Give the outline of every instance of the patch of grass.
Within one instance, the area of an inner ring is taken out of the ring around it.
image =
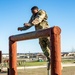
[[[47,62],[25,62],[23,63],[22,63],[19,65],[17,66],[35,66],[46,65]]]
[[[20,66],[35,66],[46,65],[48,63],[46,62],[42,62],[35,61],[31,62],[23,62],[17,65]],[[62,63],[66,63],[64,64],[71,63],[75,63],[75,59],[62,59]]]
[[[75,59],[62,59],[62,63],[75,63]]]
[[[27,62],[26,61],[25,66],[35,66],[46,65],[47,62]]]

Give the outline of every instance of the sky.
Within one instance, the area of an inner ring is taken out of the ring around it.
[[[9,36],[18,34],[25,33],[33,31],[35,31],[35,28],[33,27],[26,31],[17,31],[17,28],[23,26],[23,23],[27,23],[29,20],[32,14],[31,15],[31,10],[30,10],[32,6],[38,6],[40,10],[41,9],[46,11],[48,15],[48,22],[50,26],[50,27],[55,26],[59,26],[61,29],[62,30],[61,35],[61,50],[62,52],[66,52],[71,51],[75,49],[75,34],[74,36],[75,32],[75,0],[0,0],[0,51],[1,49],[3,53],[9,53]],[[42,51],[39,45],[38,39],[33,39],[35,40],[29,40],[17,42],[18,46],[17,44],[17,52],[20,53],[36,52],[42,52]]]

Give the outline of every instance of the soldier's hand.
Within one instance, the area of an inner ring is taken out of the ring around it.
[[[31,24],[29,23],[24,23],[24,26],[31,26]]]
[[[18,27],[18,31],[22,31],[22,27]]]

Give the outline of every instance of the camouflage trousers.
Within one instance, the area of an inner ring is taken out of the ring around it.
[[[42,38],[43,37],[39,38],[39,43],[43,52],[46,57],[47,57],[48,61],[50,61],[50,37],[44,37]]]

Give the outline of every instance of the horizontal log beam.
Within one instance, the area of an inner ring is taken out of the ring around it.
[[[50,36],[51,33],[55,33],[56,34],[60,33],[60,28],[56,26],[46,29],[35,31],[27,33],[20,34],[16,35],[10,36],[10,40],[13,41],[19,41],[26,40],[33,39],[41,37],[45,37]]]

